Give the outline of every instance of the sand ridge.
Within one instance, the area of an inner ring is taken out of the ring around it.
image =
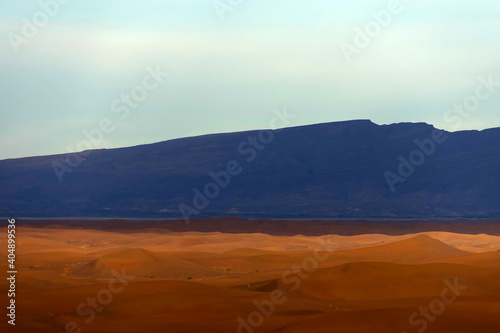
[[[109,333],[114,332],[244,332],[249,327],[255,332],[416,332],[417,327],[410,325],[408,318],[412,313],[441,295],[446,281],[461,281],[467,287],[436,321],[428,325],[427,332],[496,332],[500,324],[500,236],[434,231],[401,235],[369,234],[355,235],[289,236],[260,233],[187,232],[148,230],[124,232],[53,226],[47,228],[19,226],[19,239],[18,324],[15,329],[1,325],[2,332],[62,332],[67,323],[73,321],[85,332]],[[134,278],[87,324],[88,317],[78,315],[77,307],[88,298],[107,288],[118,271]],[[248,317],[260,311],[259,304],[267,304],[277,291],[285,301],[273,305],[272,313],[256,326],[248,326]]]

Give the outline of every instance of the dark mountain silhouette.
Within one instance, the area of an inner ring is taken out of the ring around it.
[[[59,155],[6,160],[0,161],[0,215],[15,217],[44,216],[81,217],[182,217],[179,207],[189,217],[214,216],[281,217],[496,217],[500,216],[500,128],[481,131],[439,132],[426,123],[404,123],[380,126],[367,120],[356,120],[290,128],[262,132],[254,131],[193,137],[127,148],[88,151],[79,155],[82,160],[78,163],[78,156]],[[54,169],[59,171],[62,182],[57,177]]]

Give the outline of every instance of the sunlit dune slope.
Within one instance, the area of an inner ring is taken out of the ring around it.
[[[440,241],[425,235],[419,235],[414,237],[407,239],[387,244],[371,247],[335,252],[335,256],[343,258],[350,261],[377,261],[397,263],[414,264],[424,263],[436,260],[441,260],[449,258],[457,257],[469,254],[470,253],[450,246]]]
[[[140,278],[178,278],[199,277],[208,275],[212,273],[210,269],[175,257],[171,255],[159,253],[155,253],[139,248],[134,248],[110,253],[102,256],[96,259],[76,270],[73,274],[79,276],[112,277],[114,271],[120,272],[124,270],[128,274]]]

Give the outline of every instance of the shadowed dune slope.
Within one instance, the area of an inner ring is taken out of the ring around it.
[[[476,295],[496,295],[500,297],[500,271],[491,269],[452,264],[402,265],[398,264],[365,262],[367,263],[350,263],[330,268],[319,269],[301,282],[297,293],[303,297],[307,298],[311,297],[328,300],[351,301],[390,300],[416,298],[431,298],[441,292],[447,285],[444,281],[467,287],[460,293],[464,296]]]
[[[500,251],[491,251],[493,252],[480,253],[476,253],[465,256],[451,258],[443,260],[439,260],[439,262],[451,263],[468,265],[489,268],[500,269]]]
[[[500,316],[494,314],[490,312],[484,312],[476,311],[472,308],[465,309],[453,304],[447,306],[445,311],[438,317],[433,316],[434,322],[425,321],[421,321],[418,325],[409,325],[409,316],[418,311],[418,308],[399,308],[328,314],[322,317],[306,320],[291,324],[273,333],[383,333],[398,332],[407,333],[420,332],[431,333],[498,333],[498,327],[500,327]],[[422,316],[417,319],[422,320]]]

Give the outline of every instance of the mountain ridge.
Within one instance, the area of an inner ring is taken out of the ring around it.
[[[403,123],[379,125],[365,119],[284,128],[204,135],[121,148],[92,150],[72,156],[65,154],[2,160],[0,164],[0,183],[4,190],[0,195],[0,214],[11,216],[65,217],[70,216],[123,217],[200,217],[223,216],[262,217],[318,217],[327,218],[356,217],[426,218],[447,217],[500,217],[500,207],[496,199],[500,186],[500,128],[477,131],[446,132],[426,123]],[[221,175],[233,171],[226,186]],[[216,195],[211,199],[205,190],[207,185]],[[58,166],[63,176],[60,183],[54,166]]]

